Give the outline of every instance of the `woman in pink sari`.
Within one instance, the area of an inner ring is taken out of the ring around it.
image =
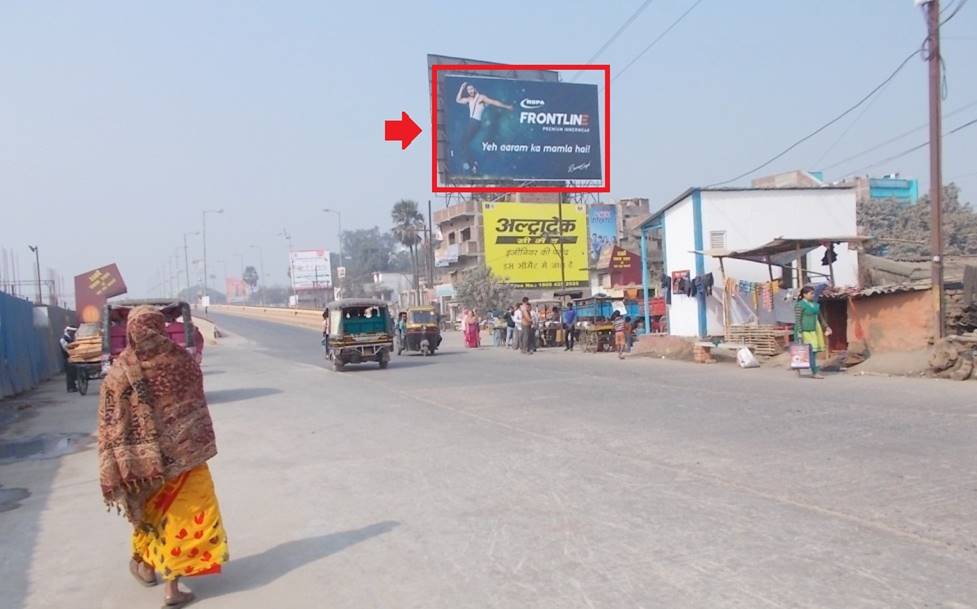
[[[465,343],[468,348],[475,348],[479,347],[479,328],[477,315],[474,310],[466,310],[464,313],[463,322],[465,337]]]

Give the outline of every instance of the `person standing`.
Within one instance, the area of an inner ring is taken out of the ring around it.
[[[531,321],[532,325],[530,335],[530,352],[534,353],[537,350],[539,341],[539,334],[541,326],[541,321],[546,317],[540,315],[539,309],[535,307],[531,307]]]
[[[65,373],[67,392],[77,392],[77,369],[69,360],[70,354],[69,345],[75,341],[77,331],[77,327],[68,325],[65,329],[63,334],[59,342],[61,349]]]
[[[515,328],[514,313],[514,307],[510,305],[504,315],[504,320],[506,325],[505,346],[509,347],[513,346]]]
[[[815,301],[815,288],[808,286],[801,289],[800,297],[795,306],[795,314],[794,337],[795,341],[810,346],[810,367],[813,379],[824,379],[820,373],[817,361],[818,354],[827,351],[826,337],[831,335],[832,331],[825,320],[819,303]]]
[[[577,314],[572,302],[567,305],[567,307],[564,312],[562,321],[565,334],[565,351],[573,351],[576,338],[576,333],[575,326]]]
[[[532,316],[532,309],[528,297],[524,297],[519,308],[520,330],[520,337],[519,341],[520,351],[524,354],[530,354],[533,352],[532,345],[533,341],[532,336],[533,323]]]
[[[624,359],[624,353],[626,346],[626,328],[627,324],[625,319],[619,311],[614,311],[611,317],[611,319],[613,326],[615,348],[618,354],[619,359]]]
[[[127,346],[115,360],[101,387],[98,415],[98,450],[100,486],[106,505],[124,515],[133,527],[130,573],[143,587],[157,585],[157,573],[164,580],[164,608],[182,608],[195,600],[193,593],[180,590],[179,579],[183,577],[217,574],[228,560],[228,545],[208,463],[217,453],[214,431],[203,388],[203,374],[191,355],[166,336],[164,315],[153,307],[141,306],[130,311],[127,323]]]

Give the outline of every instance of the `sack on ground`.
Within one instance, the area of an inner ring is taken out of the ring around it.
[[[750,368],[756,368],[760,367],[760,363],[750,349],[746,347],[744,347],[737,351],[737,361],[740,367],[745,369]]]

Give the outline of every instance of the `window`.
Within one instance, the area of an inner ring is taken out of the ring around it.
[[[717,250],[726,250],[726,231],[710,231],[710,249]]]
[[[449,245],[452,245],[456,243],[456,233],[451,231],[448,235],[448,241]]]
[[[462,242],[466,242],[471,240],[471,230],[470,228],[466,228],[461,231],[461,240]]]

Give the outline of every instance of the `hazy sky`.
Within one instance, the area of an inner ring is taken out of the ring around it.
[[[213,273],[237,272],[240,254],[257,267],[255,244],[262,248],[267,272],[275,281],[285,282],[287,243],[277,234],[287,227],[296,247],[336,247],[336,219],[319,211],[326,206],[342,210],[345,229],[389,224],[390,205],[401,197],[443,204],[430,193],[430,141],[427,129],[407,151],[383,140],[383,121],[406,110],[426,128],[429,102],[425,55],[430,52],[514,63],[586,61],[642,2],[638,1],[496,0],[489,2],[190,2],[57,2],[5,0],[0,9],[0,246],[19,252],[22,274],[29,272],[27,242],[40,244],[43,264],[69,276],[111,262],[118,262],[134,295],[147,294],[153,272],[182,246],[182,233],[200,230],[201,209],[225,208],[225,215],[209,217],[208,251]],[[687,19],[616,81],[612,88],[613,197],[645,196],[660,204],[688,187],[726,179],[756,165],[854,102],[892,71],[924,38],[924,20],[911,0],[756,0],[749,2],[705,0]],[[927,121],[926,65],[914,59],[832,149],[857,113],[770,167],[769,172],[798,168],[820,169]],[[971,3],[943,30],[948,86],[945,113],[977,100],[977,3]],[[656,0],[599,59],[617,72],[691,4],[693,0]],[[946,139],[944,176],[961,184],[965,199],[977,199],[977,130],[977,126]],[[827,173],[832,180],[926,140],[921,131]],[[925,149],[869,172],[899,171],[928,183]],[[976,106],[946,119],[947,129],[977,117]],[[192,251],[199,256],[199,239],[191,238]]]

